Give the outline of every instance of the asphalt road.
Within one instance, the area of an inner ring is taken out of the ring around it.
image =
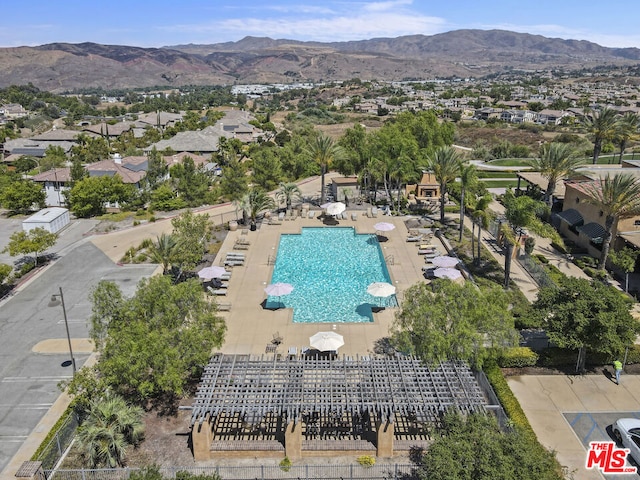
[[[8,462],[59,395],[58,382],[71,377],[72,368],[62,364],[70,358],[68,354],[43,354],[32,352],[33,347],[41,341],[48,339],[66,339],[62,307],[48,307],[51,295],[57,293],[62,286],[71,338],[88,338],[87,320],[92,309],[87,294],[100,280],[112,280],[119,285],[125,296],[131,296],[141,278],[150,276],[157,266],[150,265],[117,266],[112,261],[90,242],[81,240],[75,244],[70,242],[60,250],[56,249],[61,256],[57,261],[0,305],[0,472],[4,469]],[[87,360],[88,354],[75,354],[78,369]]]

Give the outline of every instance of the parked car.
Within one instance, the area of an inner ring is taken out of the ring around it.
[[[630,454],[636,464],[640,465],[640,419],[636,418],[620,418],[612,426],[612,430],[616,441],[624,447],[630,449]]]

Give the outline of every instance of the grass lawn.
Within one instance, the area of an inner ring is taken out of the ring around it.
[[[507,179],[503,180],[491,180],[483,181],[486,188],[507,188],[509,187],[516,188],[518,183],[516,178],[512,180]]]
[[[496,171],[489,171],[483,170],[477,172],[477,177],[480,179],[491,178],[495,178],[516,179],[516,174],[512,172]]]
[[[525,166],[529,166],[528,162],[532,159],[514,158],[505,158],[501,159],[497,159],[487,162],[487,165],[500,166],[516,166],[520,167]]]

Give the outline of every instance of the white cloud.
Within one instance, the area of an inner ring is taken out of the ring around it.
[[[378,12],[382,11],[386,11],[399,8],[400,6],[410,5],[414,2],[411,0],[391,0],[384,2],[376,2],[368,3],[364,5],[364,10],[369,11]]]

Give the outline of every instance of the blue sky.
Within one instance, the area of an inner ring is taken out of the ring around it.
[[[239,40],[248,35],[300,40],[341,41],[418,34],[430,35],[458,29],[502,29],[568,39],[589,40],[608,47],[640,47],[638,21],[640,17],[640,3],[636,0],[618,0],[604,3],[581,0],[522,0],[518,1],[470,0],[307,1],[303,0],[158,0],[93,2],[70,0],[29,0],[28,2],[4,1],[0,13],[0,47],[31,46],[57,42],[79,43],[84,42],[151,47],[195,43],[205,44]]]

